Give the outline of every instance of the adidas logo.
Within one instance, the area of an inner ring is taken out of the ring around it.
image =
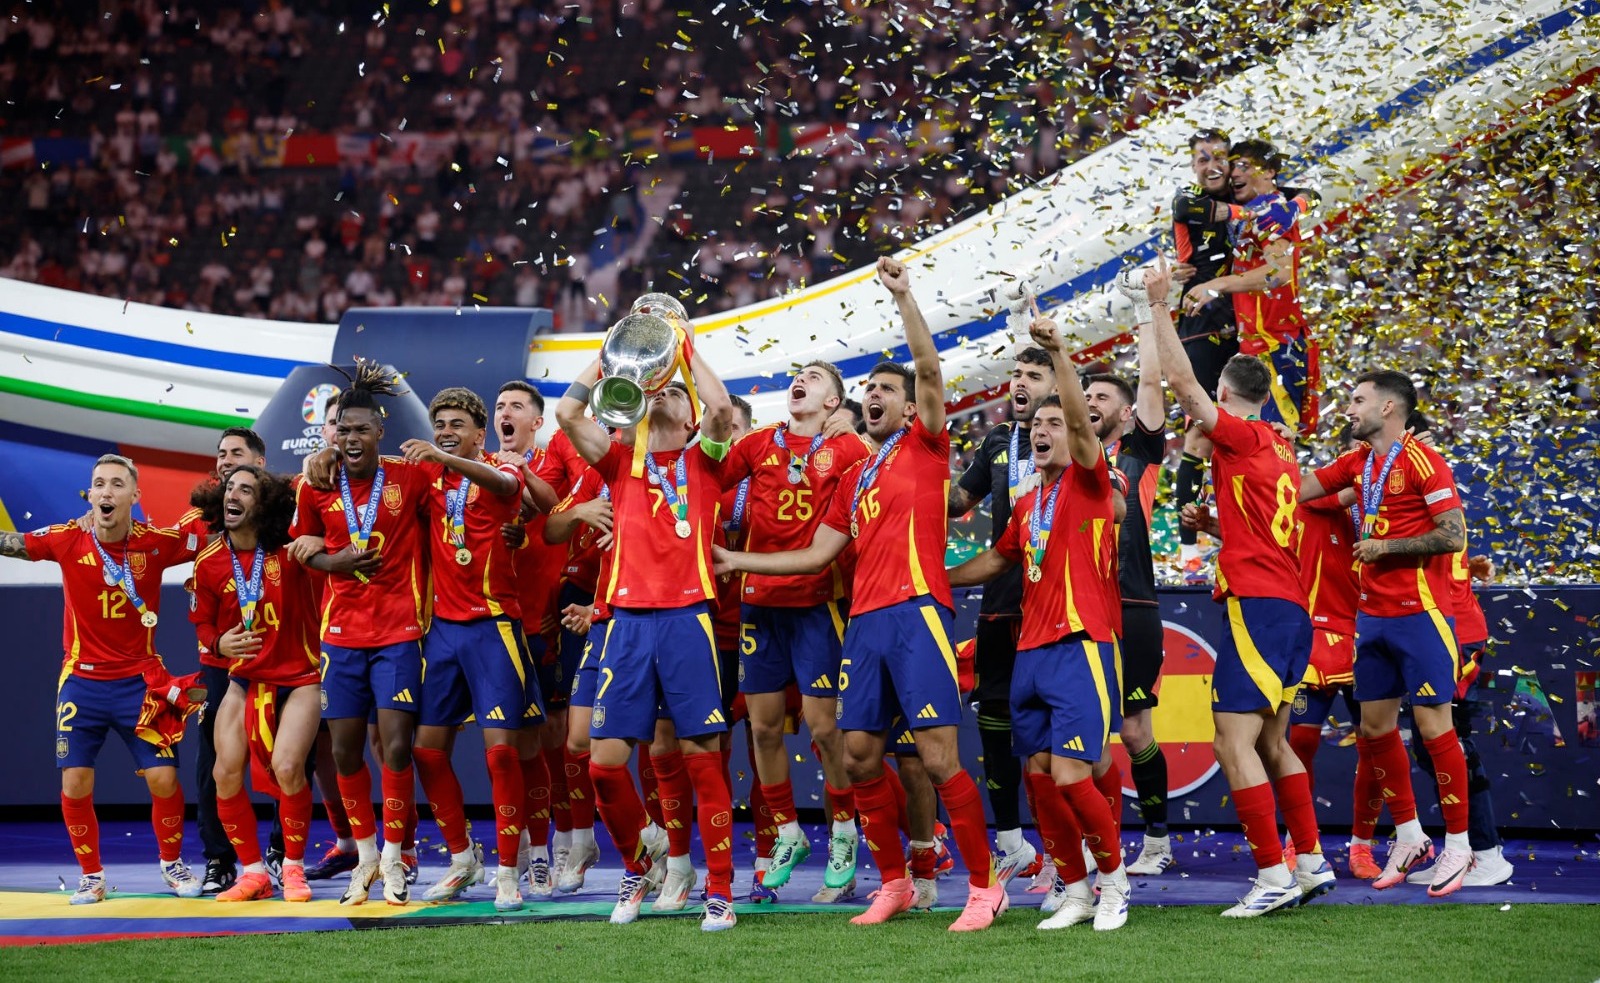
[[[675,819],[665,820],[665,827],[668,829],[684,829],[682,821]]]
[[[77,854],[86,855],[92,853],[95,849],[90,845],[84,844],[74,848],[74,852]]]
[[[1438,695],[1430,683],[1424,682],[1417,692],[1417,695],[1423,697],[1433,697]]]
[[[1126,699],[1131,700],[1137,700],[1146,699],[1147,697],[1142,687],[1138,687],[1131,693],[1127,695]]]
[[[731,846],[730,839],[725,838],[710,848],[710,852],[724,852],[730,850]]]
[[[498,835],[503,836],[516,836],[520,834],[520,830],[516,825],[512,825],[499,829]]]
[[[97,561],[94,555],[84,554],[86,555],[81,556],[77,562],[81,565],[93,566],[97,566]]]
[[[531,704],[524,710],[523,719],[536,719],[542,716],[542,713],[537,705]]]
[[[1085,747],[1081,736],[1076,736],[1064,744],[1063,747],[1068,750],[1080,752],[1085,752]]]
[[[917,719],[937,719],[938,715],[930,703],[924,706],[917,714]]]
[[[504,713],[500,707],[495,707],[486,715],[486,719],[494,721],[503,721],[506,719]]]
[[[399,829],[403,830],[406,824],[406,820],[392,820],[384,822],[384,827],[387,829]],[[356,825],[352,822],[352,826]]]
[[[762,466],[778,466],[782,463],[775,452],[762,462]]]
[[[725,718],[721,710],[717,709],[712,712],[703,722],[705,725],[720,724],[725,724]]]
[[[1441,805],[1458,805],[1462,802],[1458,797],[1453,794],[1449,794],[1443,798]]]
[[[826,675],[818,677],[812,684],[812,687],[818,689],[832,689],[833,685],[832,680]]]
[[[409,688],[403,690],[392,698],[392,702],[407,703],[415,703]]]

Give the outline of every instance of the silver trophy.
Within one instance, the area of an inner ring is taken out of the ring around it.
[[[663,388],[670,380],[677,361],[680,336],[670,321],[654,314],[636,313],[622,318],[610,330],[602,346],[600,356],[602,376],[591,390],[590,407],[596,419],[611,427],[624,427],[636,425],[645,416],[647,397]]]

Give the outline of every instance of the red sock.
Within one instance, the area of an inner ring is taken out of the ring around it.
[[[403,854],[416,854],[416,833],[419,823],[418,808],[415,799],[415,780],[413,776],[406,785],[410,795],[408,806],[404,821],[403,835],[401,841]],[[406,770],[406,775],[414,775],[413,770],[409,766]]]
[[[682,755],[698,808],[697,820],[707,863],[706,893],[731,900],[733,864],[732,853],[732,804],[722,759],[720,752],[698,752]]]
[[[995,868],[989,845],[986,820],[979,790],[969,774],[964,769],[946,782],[935,787],[950,817],[952,832],[960,855],[969,872],[969,881],[976,888],[989,888],[995,884]]]
[[[651,757],[659,796],[659,810],[668,836],[670,856],[685,857],[689,855],[693,831],[694,799],[697,789],[685,767],[685,756],[679,749]]]
[[[592,830],[595,824],[596,796],[591,771],[590,756],[588,752],[577,754],[566,752],[565,760],[571,829]]]
[[[912,878],[918,880],[931,880],[937,877],[938,855],[937,849],[933,847],[922,847],[912,846],[909,855],[909,873]]]
[[[1258,869],[1270,868],[1283,862],[1282,843],[1278,840],[1275,803],[1271,786],[1264,782],[1257,785],[1232,791],[1235,809]]]
[[[660,804],[659,777],[655,769],[651,752],[648,746],[641,743],[638,747],[636,766],[643,795],[643,806],[652,822],[665,827],[665,819]]]
[[[499,866],[516,868],[522,830],[531,804],[524,786],[524,769],[527,763],[519,759],[517,748],[511,745],[500,745],[486,749],[486,761],[491,787],[491,800],[495,814],[496,854]],[[548,818],[548,787],[546,783],[545,789],[544,812],[547,836]],[[544,760],[536,754],[531,760],[542,766]]]
[[[725,734],[719,750],[725,783],[728,789],[731,803],[733,790],[731,768],[731,759],[732,751],[731,742]]]
[[[791,781],[787,779],[779,784],[761,784],[761,795],[771,812],[773,823],[779,826],[795,821],[796,813],[793,790]]]
[[[384,765],[381,770],[381,782],[384,799],[383,818],[385,843],[400,843],[404,851],[408,824],[412,832],[413,851],[416,809],[415,790],[417,781],[413,767],[409,765],[397,772]],[[445,768],[449,789],[453,790],[455,815],[459,824],[464,851],[466,839],[464,813],[459,783],[445,759]],[[437,819],[438,806],[434,811]],[[445,828],[441,821],[441,832]],[[451,849],[456,850],[452,842]]]
[[[559,747],[547,747],[542,749],[541,754],[545,761],[549,782],[551,816],[556,831],[569,834],[573,827],[568,792],[564,749]]]
[[[337,779],[342,803],[347,816],[352,837],[358,841],[376,837],[377,833],[372,802],[372,781],[368,766],[364,763],[354,775],[338,774]]]
[[[1112,758],[1108,769],[1103,775],[1093,779],[1093,784],[1106,800],[1109,812],[1114,826],[1115,836],[1112,843],[1118,847],[1117,851],[1120,855],[1120,837],[1122,826],[1122,813],[1123,801],[1121,772],[1116,760]]]
[[[896,825],[898,830],[908,838],[911,837],[906,793],[897,769],[885,763],[882,772],[882,776],[892,795],[896,806]],[[862,808],[858,792],[857,801],[857,812],[861,814]]]
[[[92,794],[81,798],[70,798],[63,793],[61,797],[62,815],[73,851],[83,873],[90,874],[101,872],[103,867],[100,857],[98,820],[94,810]]]
[[[164,863],[180,859],[183,839],[184,801],[181,789],[169,796],[163,797],[152,796],[152,824],[158,843],[160,858]]]
[[[750,793],[750,806],[754,828],[756,856],[761,858],[770,857],[777,837],[777,827],[773,820],[771,811],[762,794],[762,787],[758,780],[752,782]]]
[[[1373,751],[1371,739],[1357,736],[1357,763],[1354,781],[1352,837],[1372,841],[1383,806],[1381,790],[1374,778],[1372,766]]]
[[[1278,808],[1284,819],[1295,847],[1295,852],[1300,855],[1320,854],[1322,850],[1309,777],[1303,774],[1295,774],[1279,779],[1273,783]]]
[[[1121,866],[1120,844],[1117,825],[1101,788],[1090,778],[1065,786],[1058,786],[1058,794],[1070,807],[1101,872],[1109,874]]]
[[[466,826],[463,796],[459,781],[451,766],[449,757],[443,749],[414,747],[413,760],[442,837],[453,854],[467,851],[471,845]],[[404,818],[399,799],[391,789],[398,786],[398,779],[392,778],[394,774],[386,766],[383,770],[385,842],[395,842],[403,835]],[[391,828],[390,823],[396,821],[400,824]]]
[[[352,826],[337,785],[332,790],[321,788],[319,782],[319,788],[322,795],[322,801],[330,826],[338,839],[352,839]]]
[[[647,821],[647,816],[626,766],[601,765],[590,761],[589,770],[596,793],[596,807],[629,871],[636,874],[646,872],[647,866],[640,835]]]
[[[1289,728],[1288,742],[1293,752],[1304,767],[1308,783],[1314,787],[1313,760],[1321,742],[1321,729],[1320,725],[1294,725]]]
[[[1057,788],[1051,775],[1044,773],[1027,773],[1025,777],[1031,809],[1044,846],[1062,880],[1069,884],[1077,883],[1088,876],[1081,846],[1083,835],[1065,795]]]
[[[309,830],[312,819],[313,797],[311,787],[308,782],[298,793],[281,795],[279,801],[280,821],[283,827],[284,859],[291,861],[303,861],[309,840]]]
[[[534,847],[542,847],[548,845],[554,798],[553,781],[543,753],[536,753],[533,757],[519,759],[518,771],[521,784],[522,824],[528,832],[530,844]]]
[[[848,787],[843,789],[837,788],[825,782],[824,786],[827,799],[830,818],[832,822],[853,822],[856,811],[853,789]]]
[[[1396,825],[1415,819],[1417,815],[1413,789],[1410,777],[1410,761],[1398,730],[1398,728],[1371,740],[1373,777]]]
[[[1424,746],[1433,763],[1438,786],[1441,809],[1447,833],[1466,833],[1468,828],[1469,806],[1467,767],[1463,750],[1455,731],[1449,731],[1425,742]]]
[[[248,793],[242,790],[229,797],[218,795],[216,801],[218,820],[241,865],[248,865],[262,862],[256,818]]]
[[[894,787],[886,780],[891,769],[885,768],[881,776],[854,785],[856,804],[867,845],[884,883],[905,879],[908,875],[905,853],[901,841],[897,812],[903,812],[903,807],[897,807]]]

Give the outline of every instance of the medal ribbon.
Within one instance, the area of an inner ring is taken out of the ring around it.
[[[1036,466],[1031,453],[1019,456],[1019,441],[1021,429],[1020,424],[1014,422],[1010,433],[1008,467],[1008,477],[1009,503],[1014,506],[1019,496],[1019,491],[1023,482],[1035,473]]]
[[[687,480],[687,451],[679,454],[674,467],[672,483],[668,483],[653,454],[646,456],[646,465],[649,471],[657,480],[668,505],[677,521],[688,521]]]
[[[91,533],[90,538],[104,565],[105,571],[124,592],[143,618],[147,614],[149,609],[138,593],[131,570],[131,564],[126,563],[127,557],[127,537],[123,542],[124,566],[115,563],[101,545],[97,537]]]
[[[1040,488],[1029,516],[1029,536],[1028,551],[1035,567],[1041,569],[1049,537],[1053,528],[1056,511],[1057,498],[1064,483],[1059,477],[1052,487],[1047,499]]]
[[[809,464],[811,458],[821,447],[827,438],[820,432],[813,437],[808,448],[803,456],[796,456],[786,443],[785,435],[787,430],[787,423],[781,423],[774,432],[774,440],[778,447],[790,455],[791,469],[797,461],[802,472]]]
[[[358,551],[365,551],[377,516],[379,503],[383,489],[385,476],[383,467],[380,463],[373,478],[369,500],[363,512],[358,515],[354,505],[347,470],[341,465],[339,472],[341,498],[351,542]]]
[[[902,428],[888,438],[880,448],[869,466],[862,471],[858,478],[851,502],[851,516],[854,517],[858,509],[863,493],[874,485],[879,471],[898,442],[907,434],[908,428]]]
[[[459,549],[465,546],[466,537],[465,533],[464,512],[470,487],[470,480],[464,476],[456,490],[445,489],[445,499],[447,530],[447,542]]]
[[[1362,539],[1370,538],[1373,533],[1389,475],[1402,447],[1403,440],[1396,440],[1391,445],[1376,481],[1373,480],[1374,453],[1370,450],[1364,463],[1361,496],[1363,510],[1360,525],[1359,534]]]
[[[264,560],[264,549],[258,544],[254,551],[254,557],[248,582],[230,538],[227,543],[234,572],[237,600],[239,605],[243,627],[246,632],[252,632],[257,605],[262,595],[262,575]]]
[[[742,530],[746,513],[748,496],[752,478],[746,477],[740,483],[737,489],[731,519],[724,528],[730,539],[738,535]]]

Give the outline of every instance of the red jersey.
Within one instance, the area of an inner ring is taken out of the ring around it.
[[[1307,603],[1294,546],[1300,473],[1293,448],[1267,422],[1239,419],[1218,406],[1217,421],[1210,435],[1215,447],[1212,464],[1218,524],[1222,545],[1217,561],[1215,599],[1220,602],[1230,596],[1250,598],[1281,598],[1305,607]]]
[[[421,638],[431,592],[428,582],[428,551],[422,539],[426,522],[432,475],[428,469],[396,457],[380,458],[385,481],[368,545],[381,553],[384,562],[368,584],[351,575],[329,576],[324,597],[321,630],[324,643],[349,648],[377,648]],[[290,535],[323,536],[328,554],[339,553],[352,543],[336,474],[334,489],[324,492],[302,482],[298,491],[296,518]],[[366,514],[374,481],[370,478],[350,481],[351,500],[359,516]]]
[[[716,598],[713,607],[714,640],[718,651],[732,651],[738,649],[741,623],[741,588],[739,578],[731,576],[715,578]],[[714,544],[729,550],[739,548],[734,544],[740,534],[729,529],[738,489],[738,484],[723,494],[719,502],[718,519],[714,533]]]
[[[1291,226],[1278,238],[1289,242],[1287,279],[1276,289],[1260,292],[1242,292],[1233,294],[1234,311],[1239,333],[1239,352],[1256,356],[1274,349],[1282,343],[1303,336],[1307,323],[1298,298],[1298,258],[1301,236],[1297,227]],[[1232,272],[1237,276],[1266,265],[1265,248],[1270,239],[1258,227],[1253,215],[1236,209],[1237,217],[1229,221],[1229,236],[1233,245]]]
[[[221,656],[217,646],[221,636],[242,623],[233,553],[223,537],[203,548],[194,566],[194,595],[189,617],[196,628],[203,663],[227,668],[233,677],[281,686],[301,686],[319,682],[320,646],[318,640],[320,599],[310,570],[289,559],[284,547],[263,557],[261,577],[261,595],[256,604],[253,625],[263,642],[256,658],[229,660]],[[236,553],[239,570],[248,581],[254,568],[255,551]]]
[[[140,611],[121,585],[107,585],[106,571],[93,533],[80,530],[76,524],[60,524],[26,534],[24,541],[30,560],[51,560],[61,565],[65,603],[63,639],[63,677],[68,673],[91,679],[115,680],[138,676],[161,662],[155,648],[155,628],[143,625]],[[162,570],[193,560],[196,551],[188,546],[188,534],[175,529],[161,529],[133,521],[126,539],[99,545],[114,563],[129,570],[135,591],[149,612],[159,614]]]
[[[752,478],[742,523],[743,551],[765,553],[801,550],[810,545],[840,486],[841,478],[853,465],[869,456],[867,444],[856,434],[825,439],[814,453],[807,455],[814,438],[780,434],[788,449],[779,445],[780,427],[774,424],[751,432],[734,444],[725,463],[723,479],[727,487],[734,488],[746,477]],[[780,576],[745,574],[741,598],[746,603],[776,607],[810,607],[840,598],[844,593],[843,576],[836,564],[816,574]],[[788,480],[791,457],[808,459],[797,484]]]
[[[1407,433],[1400,440],[1401,447],[1383,484],[1376,520],[1369,535],[1381,539],[1401,539],[1425,534],[1435,529],[1435,517],[1462,506],[1449,466],[1439,454]],[[1362,613],[1385,617],[1400,617],[1441,608],[1451,614],[1451,560],[1450,556],[1384,555],[1375,562],[1361,565],[1358,608]],[[1329,494],[1351,486],[1363,495],[1362,481],[1371,448],[1365,447],[1345,454],[1314,474]],[[1384,461],[1373,461],[1374,483],[1380,479]]]
[[[547,447],[538,453],[530,467],[534,474],[552,487],[558,497],[566,496],[589,466],[573,446],[564,431],[558,429],[548,442]]]
[[[552,613],[560,583],[561,570],[566,554],[565,546],[553,546],[544,542],[544,532],[547,516],[541,512],[528,519],[524,525],[525,541],[511,553],[516,575],[518,595],[525,635],[537,635],[546,616]],[[528,454],[529,468],[537,475],[548,456],[545,450],[536,448]]]
[[[1018,650],[1044,647],[1078,633],[1093,641],[1111,643],[1121,631],[1121,600],[1118,585],[1118,544],[1114,519],[1113,488],[1108,464],[1101,454],[1092,468],[1071,464],[1050,488],[1035,487],[1020,498],[993,549],[1004,558],[1029,567],[1030,531],[1036,509],[1050,508],[1048,523],[1045,514],[1038,517],[1044,553],[1037,582],[1027,573],[1022,582],[1022,622]]]
[[[1298,530],[1297,549],[1300,561],[1302,582],[1307,594],[1309,611],[1314,629],[1343,634],[1354,634],[1358,587],[1359,569],[1352,552],[1356,534],[1356,525],[1350,509],[1340,505],[1337,494],[1301,503],[1297,509]]]
[[[1465,646],[1478,644],[1488,641],[1489,634],[1485,616],[1472,586],[1472,580],[1468,565],[1468,550],[1465,545],[1462,550],[1451,557],[1451,606],[1453,610],[1455,633],[1459,646]]]
[[[504,496],[490,494],[439,463],[418,465],[429,473],[430,489],[427,499],[428,521],[427,533],[432,581],[433,616],[459,622],[502,616],[521,618],[517,579],[512,553],[500,533],[503,525],[514,520],[520,511],[523,482],[520,468],[511,464],[497,464],[490,456],[480,453],[479,460],[516,479],[516,491]],[[451,535],[446,496],[455,494],[466,484],[467,499],[463,513],[465,543],[471,557],[466,565],[458,563],[458,548]]]
[[[595,591],[599,577],[603,554],[597,545],[603,534],[586,523],[580,523],[564,546],[566,553],[560,569],[562,579],[592,595]],[[552,510],[552,514],[568,512],[575,506],[603,497],[610,498],[609,487],[596,471],[591,468],[584,472],[567,496]]]
[[[612,609],[670,609],[715,600],[711,553],[721,487],[721,463],[710,459],[698,443],[681,451],[654,452],[652,456],[661,474],[661,485],[650,484],[647,472],[635,478],[630,471],[634,448],[613,442],[594,469],[610,488],[614,512],[612,566],[598,593]],[[689,535],[682,538],[675,533],[676,518],[663,486],[676,484],[677,465],[681,458],[685,471]]]
[[[866,613],[929,594],[945,607],[954,607],[944,560],[946,550],[950,439],[947,432],[932,433],[915,416],[879,468],[872,486],[855,495],[862,475],[879,459],[877,452],[859,462],[843,475],[824,521],[829,527],[854,537],[857,559],[851,594],[851,614]]]
[[[176,527],[177,531],[183,534],[186,547],[197,552],[206,545],[211,536],[210,528],[204,520],[202,510],[196,507],[192,507],[180,517]]]

